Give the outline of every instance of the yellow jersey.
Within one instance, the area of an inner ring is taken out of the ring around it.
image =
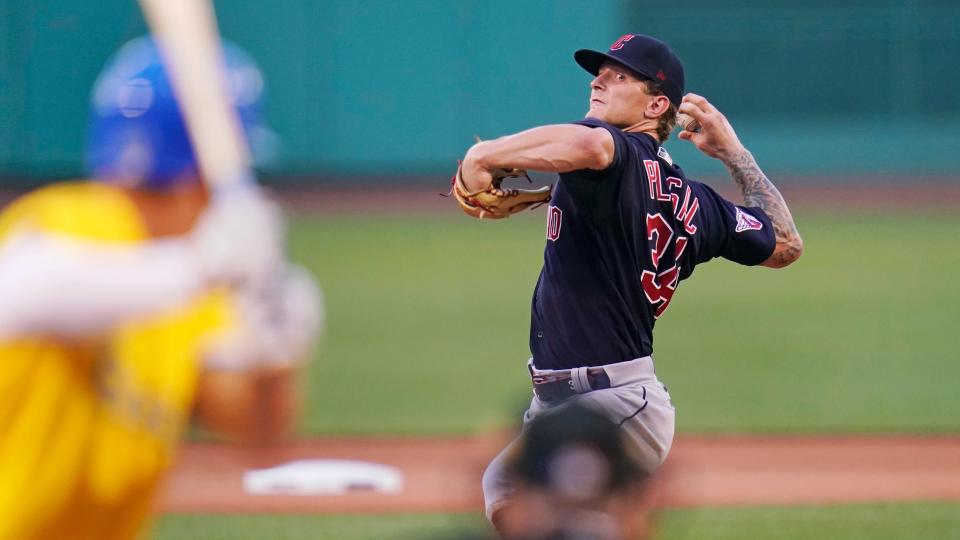
[[[184,305],[121,324],[100,335],[68,340],[54,336],[30,336],[0,342],[0,540],[64,539],[81,540],[108,540],[136,538],[150,516],[151,501],[165,471],[169,468],[179,434],[191,411],[205,345],[235,324],[229,294],[224,291],[210,291]],[[54,184],[25,195],[0,213],[0,243],[20,227],[95,241],[130,244],[147,240],[146,226],[133,203],[122,191],[111,186],[87,182]]]

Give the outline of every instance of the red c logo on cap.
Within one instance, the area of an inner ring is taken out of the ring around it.
[[[658,70],[657,74],[656,75],[659,80],[664,81],[667,79],[667,78],[663,70]]]
[[[627,34],[622,36],[609,47],[611,51],[622,49],[625,43],[635,37],[631,34]]]

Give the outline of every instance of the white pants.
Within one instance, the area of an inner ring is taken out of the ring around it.
[[[674,434],[675,411],[665,386],[656,378],[652,357],[644,357],[634,360],[603,366],[610,379],[611,388],[596,390],[576,395],[561,402],[547,404],[534,395],[530,405],[523,418],[524,428],[541,413],[559,405],[576,402],[594,407],[603,412],[624,429],[629,438],[638,447],[642,470],[652,473],[664,462],[671,447]],[[486,515],[488,519],[501,507],[507,503],[514,487],[506,469],[507,461],[518,439],[514,440],[495,457],[484,472],[482,483],[484,495]],[[556,373],[548,370],[534,370],[534,374]]]

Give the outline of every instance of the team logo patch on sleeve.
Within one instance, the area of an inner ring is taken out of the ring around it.
[[[736,210],[737,224],[735,230],[738,233],[750,230],[761,230],[763,227],[763,223],[758,219],[737,207]]]

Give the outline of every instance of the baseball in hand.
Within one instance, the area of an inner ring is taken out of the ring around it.
[[[681,129],[694,132],[700,132],[701,128],[700,124],[691,116],[685,113],[677,113],[677,124]]]

